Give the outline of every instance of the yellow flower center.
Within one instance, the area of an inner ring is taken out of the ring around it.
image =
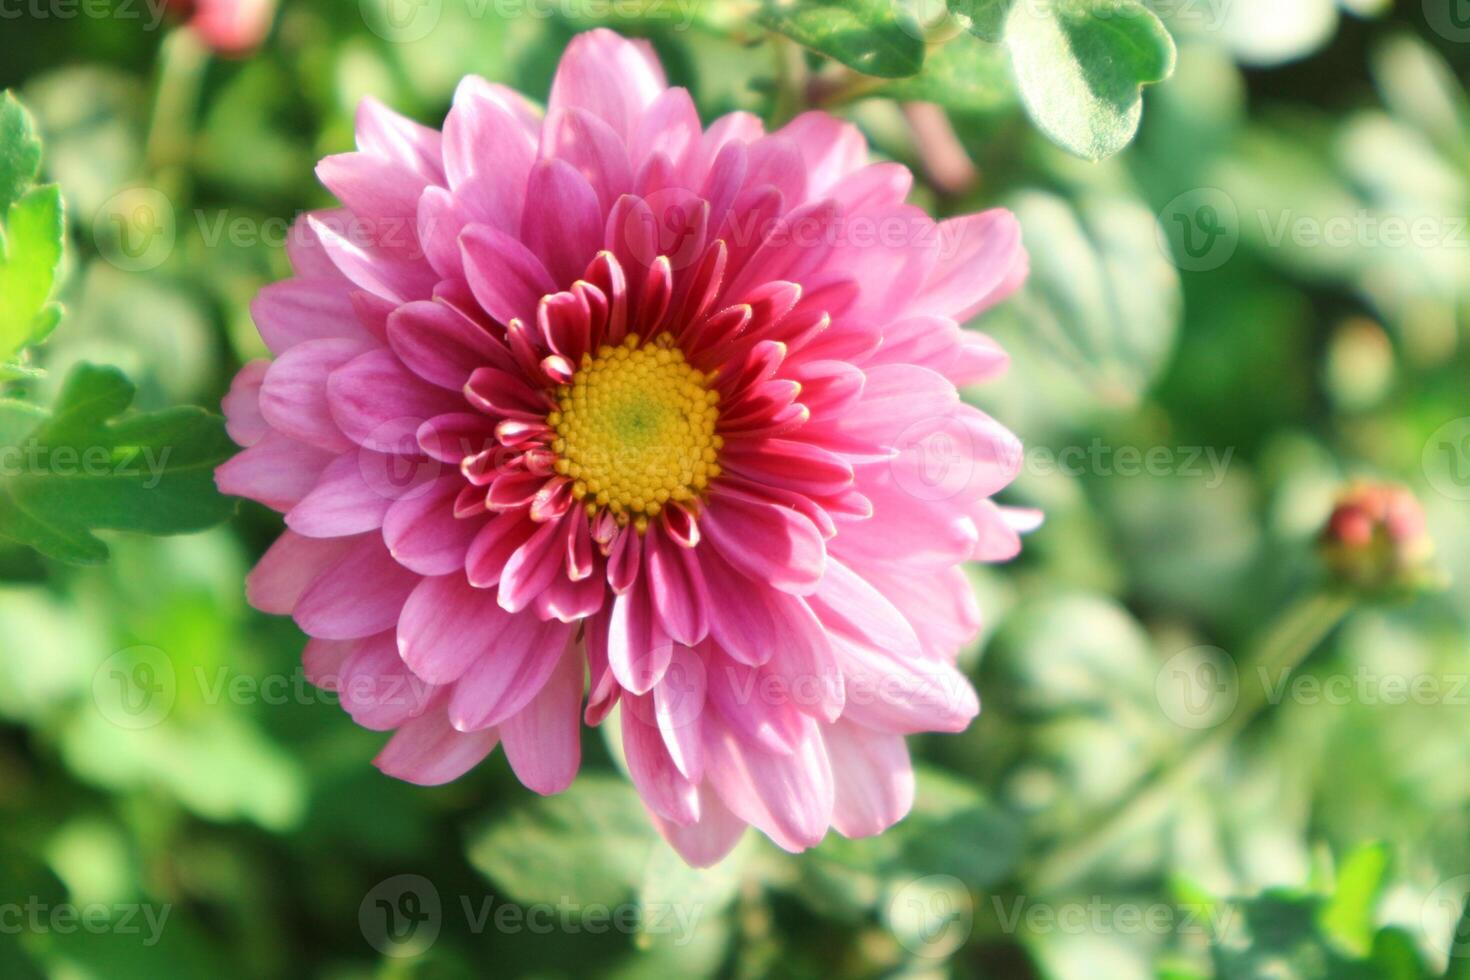
[[[640,347],[638,335],[630,335],[621,346],[603,346],[595,355],[585,354],[570,384],[558,388],[559,409],[547,417],[555,432],[556,471],[573,479],[573,493],[592,516],[605,507],[611,510],[620,525],[632,522],[641,533],[669,500],[685,502],[695,499],[721,471],[716,459],[723,440],[716,434],[718,393],[711,387],[713,377],[688,364],[667,333]]]

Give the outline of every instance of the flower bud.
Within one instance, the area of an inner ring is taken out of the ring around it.
[[[1423,508],[1411,491],[1401,485],[1363,482],[1352,484],[1341,494],[1320,538],[1321,554],[1330,573],[1340,583],[1371,592],[1428,586],[1434,578],[1432,564],[1434,545],[1428,534]]]

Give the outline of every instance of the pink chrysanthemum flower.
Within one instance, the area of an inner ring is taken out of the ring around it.
[[[459,88],[441,136],[368,101],[357,117],[358,152],[324,159],[317,172],[346,207],[304,217],[288,246],[296,277],[263,290],[253,314],[276,360],[247,365],[224,402],[232,434],[247,449],[219,470],[220,487],[285,512],[288,529],[249,577],[250,600],[264,611],[291,615],[312,640],[304,656],[312,680],[334,688],[360,725],[396,732],[376,761],[382,771],[421,785],[462,775],[501,743],[520,781],[542,794],[565,789],[578,769],[580,719],[598,725],[617,704],[627,770],[659,829],[691,864],[716,862],[751,823],[790,851],[815,845],[831,827],[848,836],[875,834],[905,815],[914,789],[904,735],[966,728],[979,703],[953,661],[979,623],[962,562],[1011,558],[1023,522],[988,499],[1015,476],[1021,457],[1014,437],[959,397],[956,386],[994,378],[1007,362],[995,343],[956,324],[1009,295],[1028,267],[1014,217],[999,210],[938,224],[905,202],[912,176],[899,164],[873,163],[855,126],[812,112],[769,135],[752,115],[730,114],[703,130],[688,92],[668,87],[649,46],[598,30],[575,39],[560,65],[545,116],[513,91],[470,77]]]

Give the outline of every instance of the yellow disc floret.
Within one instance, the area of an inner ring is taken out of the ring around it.
[[[557,389],[558,410],[547,417],[556,434],[557,471],[573,480],[573,492],[592,515],[606,507],[621,524],[633,523],[641,532],[668,501],[690,502],[698,497],[721,471],[717,461],[722,440],[716,433],[719,394],[712,388],[713,377],[690,365],[666,333],[644,346],[637,335],[629,335],[621,346],[603,346],[595,355],[585,354],[570,383]]]

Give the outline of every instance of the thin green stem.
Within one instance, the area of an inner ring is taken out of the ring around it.
[[[208,62],[208,51],[191,31],[180,29],[173,32],[164,40],[159,55],[159,73],[145,152],[147,168],[156,182],[166,179],[175,171],[184,171],[192,153],[193,121],[197,110],[204,70]]]
[[[1194,739],[1136,784],[1126,797],[1079,840],[1056,849],[1039,860],[1025,877],[1039,893],[1058,893],[1078,881],[1122,841],[1164,815],[1179,796],[1212,768],[1224,751],[1271,702],[1271,678],[1289,677],[1346,615],[1355,603],[1351,596],[1340,592],[1316,592],[1286,609],[1265,632],[1240,679],[1240,697],[1229,719],[1208,733]]]

